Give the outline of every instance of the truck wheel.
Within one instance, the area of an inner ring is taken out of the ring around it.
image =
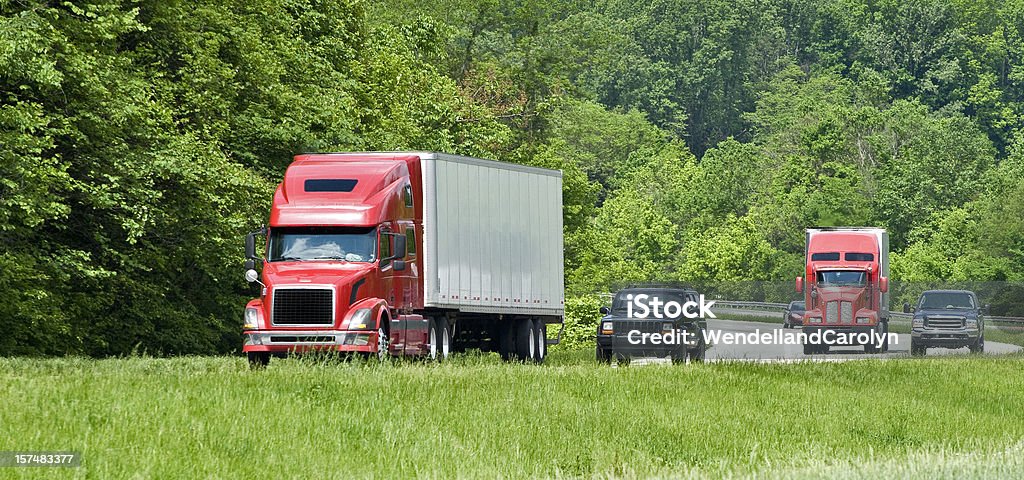
[[[975,343],[969,346],[970,352],[973,354],[979,354],[984,352],[984,335],[983,332]]]
[[[433,318],[428,319],[427,358],[434,361],[437,357],[438,347],[438,337],[437,320]]]
[[[523,361],[530,361],[535,358],[536,346],[534,322],[528,318],[518,319],[515,328],[515,343],[516,347],[515,352],[518,360]]]
[[[807,343],[803,344],[803,351],[804,355],[812,355],[817,353],[817,346],[811,343]]]
[[[265,367],[269,364],[270,360],[270,352],[247,352],[248,362],[251,369],[260,369]]]
[[[883,342],[881,350],[882,353],[887,353],[889,350],[889,345],[888,332],[889,334],[888,322],[883,322],[883,330],[882,334],[883,338]]]
[[[540,319],[536,319],[532,321],[535,323],[535,334],[534,336],[536,344],[534,361],[537,363],[543,363],[546,357],[546,324]]]
[[[438,317],[436,320],[436,331],[438,336],[437,338],[436,351],[432,353],[432,358],[436,358],[438,361],[442,361],[448,358],[450,354],[451,335],[450,328],[447,317]]]
[[[498,342],[498,351],[501,357],[505,361],[511,361],[515,352],[515,334],[514,323],[511,321],[505,320],[500,325],[496,327]]]

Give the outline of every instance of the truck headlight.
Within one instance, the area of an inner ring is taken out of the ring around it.
[[[870,318],[866,317],[857,317],[856,319],[856,323],[859,324],[869,324],[870,322]]]
[[[924,319],[921,317],[914,317],[912,321],[912,327],[915,328],[923,328],[924,324]]]
[[[815,323],[819,324],[822,323],[822,318],[820,317],[808,317],[808,323]]]
[[[371,310],[367,308],[362,308],[355,311],[348,324],[348,328],[352,330],[372,329],[376,325],[371,325],[370,318]]]
[[[244,315],[244,322],[243,329],[247,330],[256,329],[258,328],[258,314],[257,309],[253,308],[246,308]]]
[[[601,329],[601,333],[604,334],[612,334],[613,332],[613,322],[607,321],[602,323]]]

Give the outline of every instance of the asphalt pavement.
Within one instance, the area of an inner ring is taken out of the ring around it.
[[[888,353],[881,354],[865,354],[862,346],[852,347],[842,347],[832,346],[828,354],[804,355],[802,345],[798,344],[788,345],[771,342],[758,344],[729,344],[719,343],[708,350],[706,357],[707,361],[717,361],[730,360],[772,362],[803,361],[843,361],[878,358],[898,358],[910,356],[910,334],[899,334],[896,342],[890,344]],[[707,319],[708,331],[717,330],[723,333],[746,334],[756,333],[780,336],[784,333],[796,333],[799,329],[783,329],[781,324],[759,322],[713,319]],[[986,341],[984,354],[1002,354],[1020,352],[1024,347],[1016,345]],[[936,348],[928,348],[926,356],[969,354],[968,348],[953,349]]]

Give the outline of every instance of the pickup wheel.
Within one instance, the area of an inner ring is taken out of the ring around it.
[[[251,369],[260,369],[265,368],[269,364],[270,360],[270,352],[248,352],[247,355],[249,365]]]
[[[919,344],[911,340],[910,352],[912,356],[925,356],[926,352],[926,347]]]
[[[515,353],[518,360],[523,361],[531,361],[535,359],[536,351],[536,342],[535,338],[536,334],[533,319],[529,318],[522,318],[517,320],[515,327]]]
[[[970,352],[973,354],[980,354],[984,352],[984,334],[982,333],[979,337],[977,341],[973,344],[969,346]]]

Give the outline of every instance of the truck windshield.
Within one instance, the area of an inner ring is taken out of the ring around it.
[[[375,260],[376,229],[371,227],[278,227],[271,229],[269,240],[269,258],[270,262],[279,261],[327,260],[355,262],[371,262]]]
[[[948,292],[935,292],[933,293],[927,293],[922,296],[920,307],[922,309],[974,309],[974,300],[968,293]]]
[[[862,271],[821,271],[817,273],[817,281],[818,285],[823,287],[836,286],[866,286],[866,274]]]

